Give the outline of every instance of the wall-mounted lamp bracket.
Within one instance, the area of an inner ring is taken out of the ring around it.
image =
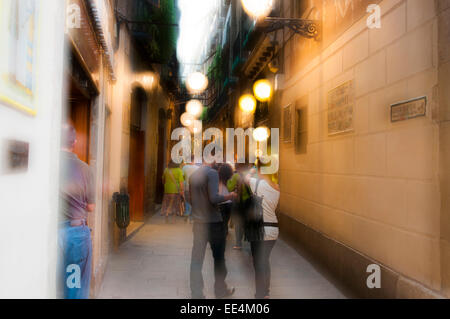
[[[315,20],[292,18],[283,18],[269,17],[264,19],[264,23],[267,25],[265,31],[269,33],[282,29],[286,27],[290,29],[296,33],[306,38],[318,40],[320,36],[321,30],[321,25],[320,21]]]

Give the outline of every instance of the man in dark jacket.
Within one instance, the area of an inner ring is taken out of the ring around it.
[[[190,278],[190,282],[192,298],[199,299],[204,298],[203,289],[204,286],[202,274],[202,268],[207,244],[209,243],[211,248],[214,260],[215,288],[215,292],[216,298],[221,298],[229,296],[234,293],[234,288],[229,289],[225,282],[227,271],[225,261],[225,250],[226,234],[222,216],[218,208],[218,204],[235,198],[237,194],[233,193],[226,196],[222,196],[218,194],[219,182],[218,172],[212,168],[213,164],[203,166],[192,174],[189,181],[190,189],[190,200],[192,207],[192,217],[194,222],[193,229],[193,245],[191,261]]]

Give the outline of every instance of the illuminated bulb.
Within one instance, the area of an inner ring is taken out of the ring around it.
[[[203,106],[201,102],[197,100],[192,100],[187,103],[186,108],[187,113],[191,114],[193,117],[197,118],[202,114],[203,110]]]
[[[250,94],[246,94],[241,97],[239,101],[239,105],[242,111],[248,113],[254,112],[254,111],[256,107],[256,101],[254,97]]]
[[[266,141],[269,137],[270,136],[268,128],[264,127],[257,127],[253,132],[253,137],[256,141],[261,142]]]
[[[195,119],[194,118],[191,114],[187,113],[183,113],[181,116],[180,120],[183,126],[188,127],[189,127],[193,124]]]
[[[149,85],[153,84],[154,79],[153,76],[147,76],[149,75],[143,77],[143,81],[144,85]]]
[[[268,16],[272,10],[273,2],[273,0],[241,0],[244,9],[248,15],[256,19],[260,19],[264,18]]]
[[[202,127],[202,121],[197,120],[194,118],[191,125],[186,127],[188,128],[190,132],[194,134],[201,133]]]
[[[195,72],[195,73],[190,74],[187,79],[186,85],[188,89],[191,93],[197,94],[202,92],[207,88],[208,84],[208,80],[206,76],[199,72]]]
[[[264,102],[269,100],[272,94],[272,88],[271,84],[268,80],[264,79],[256,82],[253,87],[255,96],[259,101]]]

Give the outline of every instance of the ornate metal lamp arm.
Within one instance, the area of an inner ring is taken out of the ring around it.
[[[283,28],[287,27],[296,33],[304,37],[309,38],[313,38],[317,40],[320,37],[321,25],[320,21],[315,20],[292,18],[279,18],[269,17],[264,19],[264,22],[269,25],[265,28],[267,32],[273,32]]]

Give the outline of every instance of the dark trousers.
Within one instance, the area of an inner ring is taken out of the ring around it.
[[[202,298],[204,285],[202,273],[202,268],[207,245],[209,242],[214,260],[215,290],[216,295],[221,295],[227,288],[225,281],[227,271],[225,261],[225,229],[224,225],[221,221],[220,223],[194,223],[193,228],[193,246],[191,259],[190,276],[190,284],[192,296],[194,298]]]
[[[270,259],[270,254],[276,242],[275,239],[271,241],[257,241],[251,242],[251,249],[253,258],[253,262],[255,273],[255,281],[256,291],[255,298],[261,299],[265,297],[270,295],[270,281],[271,273],[270,264],[269,257]]]
[[[235,246],[240,247],[242,247],[242,242],[244,235],[244,219],[243,214],[236,206],[233,210],[232,218],[235,230],[235,240],[236,238]]]
[[[228,235],[228,226],[231,215],[232,203],[227,203],[219,205],[219,208],[222,216],[223,222],[225,229],[225,237],[229,236]]]

